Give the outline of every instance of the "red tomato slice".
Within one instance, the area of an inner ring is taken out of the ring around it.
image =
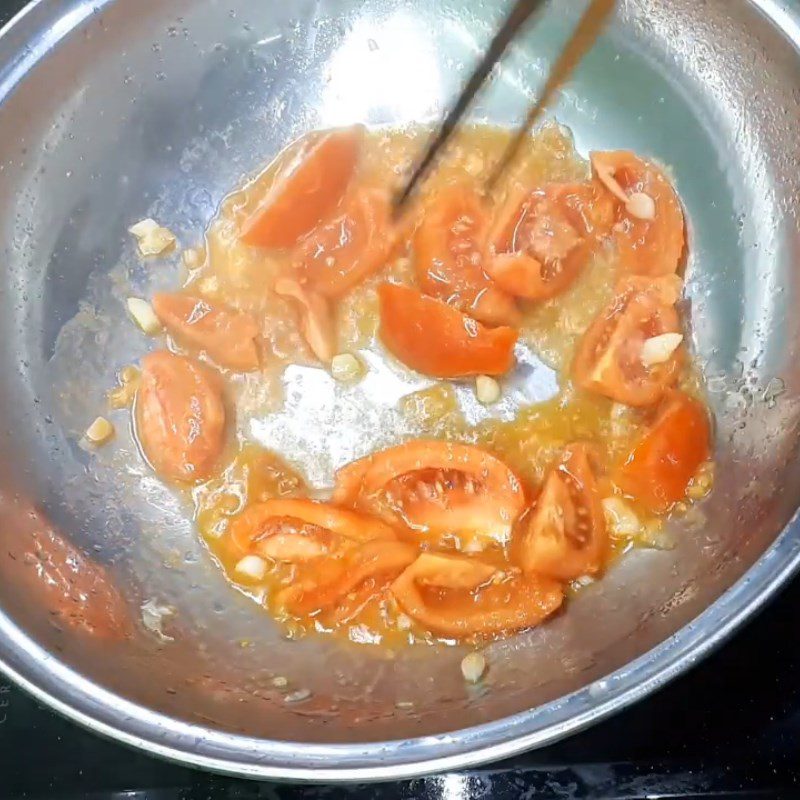
[[[347,552],[340,558],[321,558],[309,564],[308,573],[278,593],[276,599],[278,607],[293,616],[304,616],[329,609],[339,603],[348,595],[361,589],[367,584],[377,594],[416,558],[417,550],[413,545],[394,540],[380,539],[366,542]]]
[[[263,202],[243,224],[241,238],[246,244],[269,248],[286,248],[294,246],[298,240],[333,212],[343,196],[356,170],[364,136],[364,126],[357,125],[349,128],[331,131],[321,135],[315,142],[287,172],[279,177]]]
[[[590,240],[595,241],[608,236],[615,221],[615,204],[602,183],[595,179],[587,181],[575,183],[557,183],[548,185],[546,192],[548,198],[565,218],[582,236]]]
[[[480,198],[471,186],[464,184],[451,184],[438,192],[426,208],[414,238],[415,263],[419,284],[423,292],[454,306],[474,318],[489,325],[515,324],[519,319],[519,312],[512,298],[497,287],[485,271],[487,251],[488,217]]]
[[[205,299],[180,293],[156,293],[152,299],[153,309],[161,322],[180,344],[204,350],[215,362],[224,367],[243,372],[258,369],[259,357],[256,341],[259,331],[258,325],[251,315],[211,303]]]
[[[496,583],[490,580],[496,571],[493,567],[462,557],[423,553],[392,583],[391,592],[404,611],[427,628],[439,634],[455,638],[496,635],[535,626],[556,610],[563,600],[563,590],[558,582],[539,576],[529,578],[505,577]],[[462,578],[465,573],[477,581],[471,584]]]
[[[615,481],[622,490],[655,512],[663,512],[685,497],[686,488],[702,463],[710,457],[710,427],[707,413],[699,402],[676,390],[665,401],[653,425],[630,452],[615,475]]]
[[[417,440],[370,455],[338,472],[333,502],[365,509],[383,518],[391,524],[401,522],[412,529],[434,533],[472,534],[503,541],[509,538],[513,524],[525,507],[525,492],[519,479],[500,459],[477,447],[435,440]]]
[[[241,554],[252,552],[281,561],[306,561],[332,552],[346,543],[356,543],[378,538],[394,539],[395,535],[391,528],[379,520],[357,512],[339,508],[333,505],[305,499],[275,499],[251,505],[232,521],[230,528],[231,541]]]
[[[615,237],[622,270],[638,275],[659,276],[675,273],[680,263],[685,241],[683,212],[677,195],[662,171],[652,163],[645,161],[628,151],[593,152],[590,157],[596,178],[605,185],[616,199],[616,214]],[[655,209],[652,219],[645,219],[632,215],[630,205],[621,200],[635,193],[647,195],[654,203]]]
[[[392,354],[407,366],[417,371],[434,377],[451,378],[479,375],[499,375],[508,371],[513,365],[513,351],[518,331],[508,327],[488,328],[445,303],[425,296],[408,287],[386,283],[379,287],[380,313],[380,336],[383,343]]]
[[[150,353],[142,359],[142,372],[135,403],[137,433],[144,453],[156,472],[168,479],[193,482],[209,478],[223,450],[226,417],[219,380],[214,373],[197,361],[163,350]]]
[[[516,296],[531,300],[545,300],[561,294],[574,282],[589,259],[594,240],[607,230],[609,204],[598,198],[592,184],[555,184],[533,192],[522,186],[512,190],[494,222],[490,238],[495,255],[485,263],[487,271],[500,287]]]
[[[596,318],[585,333],[578,347],[573,367],[574,376],[580,386],[631,406],[646,406],[657,402],[677,380],[684,357],[683,347],[679,346],[665,362],[647,365],[641,360],[645,340],[667,333],[681,333],[680,321],[674,305],[678,298],[679,279],[669,276],[655,280],[631,277],[621,281],[614,299]]]
[[[519,561],[526,574],[544,575],[562,581],[569,581],[585,575],[594,575],[602,569],[609,557],[609,541],[601,501],[586,446],[581,444],[573,444],[567,448],[561,462],[549,472],[542,491],[534,506],[517,547]]]
[[[389,201],[384,193],[366,190],[354,194],[340,214],[312,231],[300,243],[293,254],[292,264],[314,290],[327,297],[336,298],[347,292],[385,264],[393,244],[390,229]]]

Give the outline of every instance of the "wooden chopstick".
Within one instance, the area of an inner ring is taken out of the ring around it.
[[[487,51],[469,78],[463,90],[430,142],[424,155],[418,163],[406,185],[395,198],[395,214],[399,213],[413,193],[420,182],[427,174],[437,155],[450,138],[465,113],[488,76],[522,26],[528,21],[533,13],[543,7],[547,0],[517,0],[497,33],[492,40]]]
[[[496,165],[487,183],[488,192],[492,191],[502,175],[517,156],[522,145],[542,113],[561,85],[566,82],[573,71],[593,45],[614,9],[616,0],[591,0],[558,58],[549,71],[547,79],[537,101],[530,109],[524,122],[516,132],[511,142]]]

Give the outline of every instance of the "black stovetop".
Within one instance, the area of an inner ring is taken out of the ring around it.
[[[134,799],[139,800],[284,799],[327,797],[372,798],[505,799],[525,797],[573,797],[612,798],[741,796],[766,797],[800,794],[800,579],[716,654],[659,693],[607,721],[556,745],[481,769],[410,781],[348,788],[283,786],[211,776],[163,762],[91,735],[42,708],[16,688],[0,683],[0,796],[6,800],[49,798]]]

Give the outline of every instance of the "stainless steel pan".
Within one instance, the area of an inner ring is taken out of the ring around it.
[[[54,626],[35,598],[0,581],[0,659],[6,672],[51,706],[95,730],[176,760],[244,775],[300,779],[388,778],[485,762],[560,738],[641,697],[693,664],[756,610],[793,574],[800,556],[796,511],[800,497],[798,346],[800,342],[800,261],[797,210],[800,193],[800,4],[781,0],[623,0],[608,31],[563,94],[555,115],[574,130],[579,149],[630,147],[671,165],[692,225],[687,297],[694,345],[704,367],[717,423],[718,478],[715,492],[675,536],[675,550],[632,552],[548,626],[489,647],[490,672],[484,687],[472,691],[461,681],[458,650],[399,653],[394,659],[321,640],[284,640],[252,603],[229,588],[201,547],[178,500],[129,457],[132,443],[124,428],[112,448],[95,457],[76,445],[81,431],[100,409],[116,369],[141,355],[148,345],[124,320],[122,300],[132,288],[143,293],[177,280],[177,258],[159,267],[140,265],[125,229],[147,215],[176,230],[184,244],[195,243],[224,193],[303,130],[358,120],[381,125],[437,117],[503,13],[499,3],[470,0],[171,0],[37,0],[0,35],[0,421],[0,559],[8,570],[8,543],[47,517],[79,547],[109,567],[134,617],[148,600],[174,609],[160,637],[140,624],[125,645],[98,644]],[[475,114],[500,123],[517,120],[579,9],[579,2],[563,0],[512,51]],[[316,442],[324,462],[326,419],[323,402]],[[273,685],[276,675],[290,680],[286,690]]]

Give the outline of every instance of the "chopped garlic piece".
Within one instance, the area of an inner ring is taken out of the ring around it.
[[[644,366],[648,367],[666,362],[672,355],[683,340],[683,335],[676,333],[667,333],[652,337],[644,341],[641,352],[641,361]]]
[[[479,402],[485,405],[490,405],[495,403],[501,398],[501,391],[499,383],[493,378],[485,375],[476,376],[475,385],[476,383],[476,395]]]
[[[629,504],[617,497],[611,496],[603,499],[602,503],[605,519],[612,535],[627,537],[633,536],[640,532],[641,525],[640,520]]]
[[[186,268],[191,270],[196,269],[201,266],[203,259],[203,254],[200,249],[191,247],[184,250],[181,255],[182,262]]]
[[[626,209],[630,215],[642,220],[654,220],[656,212],[656,207],[654,199],[648,194],[641,192],[634,192],[628,198],[626,204]]]
[[[338,381],[345,382],[354,381],[363,375],[363,366],[357,357],[349,353],[342,353],[333,357],[331,361],[331,375]]]
[[[140,221],[129,228],[129,232],[136,237],[140,255],[147,256],[159,255],[174,245],[177,237],[168,229],[159,225],[152,219],[148,218]]]
[[[159,604],[156,600],[151,598],[140,606],[142,623],[146,629],[154,633],[163,641],[174,641],[173,637],[165,634],[162,627],[165,617],[174,615],[175,609],[171,606]]]
[[[465,680],[471,683],[477,683],[483,675],[486,669],[486,661],[484,656],[478,652],[471,652],[462,659],[461,666],[461,670]]]
[[[94,445],[99,445],[104,443],[113,437],[115,430],[112,423],[102,416],[98,416],[87,429],[85,433],[85,438]]]
[[[250,554],[243,557],[235,566],[235,572],[241,576],[255,581],[259,581],[263,579],[266,573],[267,567],[265,560],[258,556]]]
[[[146,300],[134,297],[129,297],[126,302],[127,309],[131,316],[142,331],[149,335],[154,335],[158,333],[162,330],[162,325],[153,308]]]

